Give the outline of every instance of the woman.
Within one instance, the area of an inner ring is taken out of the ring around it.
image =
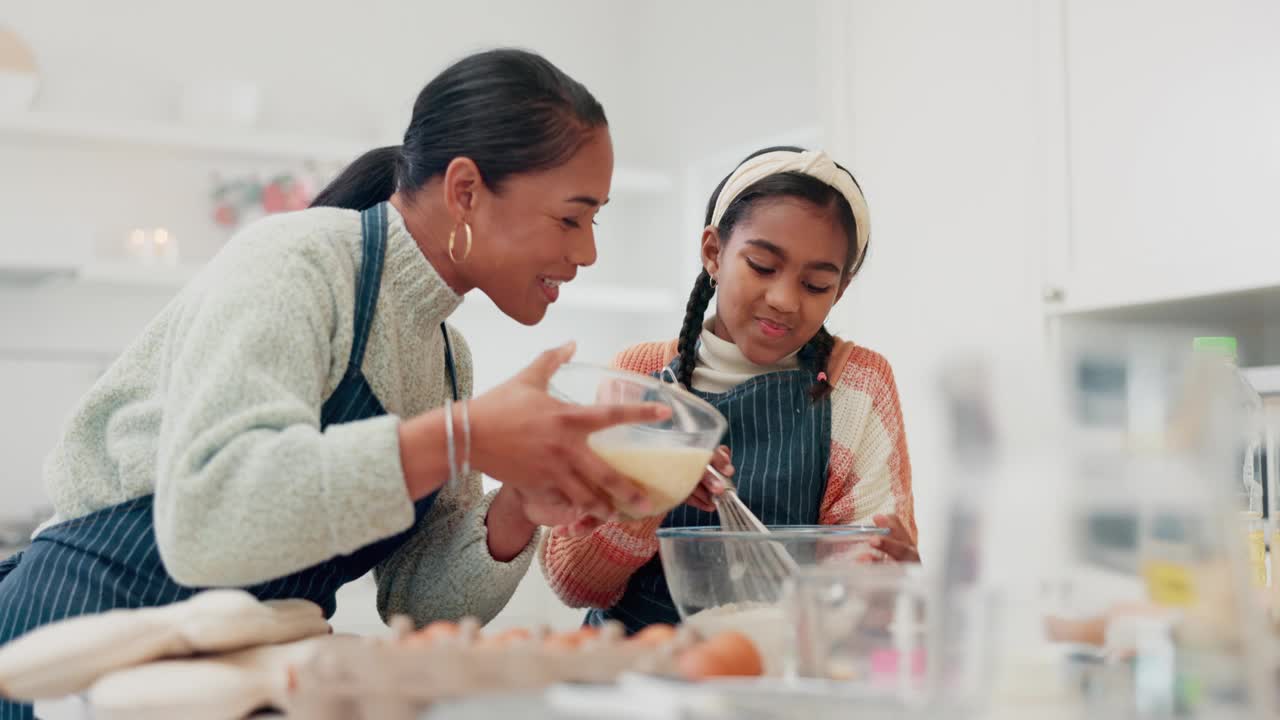
[[[46,465],[45,478],[57,515],[36,534],[28,551],[0,564],[0,644],[43,624],[85,613],[172,603],[210,586],[244,587],[261,599],[300,597],[316,601],[331,615],[338,587],[374,569],[381,615],[406,613],[419,623],[471,614],[487,621],[503,607],[530,563],[540,526],[609,515],[616,506],[643,511],[642,492],[587,449],[585,436],[608,425],[662,419],[656,407],[578,408],[555,401],[545,391],[548,378],[572,353],[571,346],[546,353],[519,375],[468,404],[472,364],[465,341],[444,322],[468,292],[478,289],[521,324],[538,323],[564,283],[597,258],[591,221],[608,199],[614,157],[603,109],[585,88],[536,54],[502,49],[465,58],[432,80],[419,95],[402,146],[379,149],[360,158],[319,195],[313,209],[263,220],[238,235],[146,329],[85,397]],[[481,499],[480,472],[505,482],[499,491]],[[0,718],[28,717],[31,709],[0,703]]]

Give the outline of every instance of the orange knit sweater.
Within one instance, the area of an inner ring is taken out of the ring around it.
[[[898,395],[891,368],[882,355],[847,342],[838,342],[827,369],[832,391],[832,437],[828,479],[818,522],[831,525],[867,522],[876,514],[897,515],[915,540],[916,532],[911,485],[911,471]],[[657,554],[656,532],[663,520],[662,516],[639,521],[608,523],[588,535],[576,538],[547,536],[539,554],[542,569],[552,589],[568,606],[609,608],[620,599],[632,574]],[[659,372],[675,355],[675,342],[641,344],[628,349],[615,358],[614,367],[645,374]]]

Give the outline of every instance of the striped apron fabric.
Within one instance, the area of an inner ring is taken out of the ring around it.
[[[729,423],[726,435],[736,473],[733,478],[741,498],[757,517],[768,525],[817,525],[826,486],[831,448],[831,405],[829,395],[814,403],[808,394],[814,380],[811,372],[797,369],[759,375],[723,393],[713,394],[694,391],[724,415]],[[670,595],[658,555],[632,575],[622,598],[613,608],[590,610],[586,622],[597,625],[610,619],[622,622],[631,634],[653,623],[677,623],[680,619]],[[702,527],[719,525],[717,515],[682,504],[667,515],[661,527]],[[672,362],[671,369],[676,371],[679,359]]]
[[[40,626],[71,617],[114,609],[159,606],[185,600],[203,588],[182,587],[167,574],[159,555],[154,532],[153,497],[149,494],[49,528],[37,535],[27,550],[0,563],[0,645]],[[384,203],[362,212],[363,254],[355,293],[354,335],[348,369],[341,382],[320,410],[321,427],[355,421],[386,414],[360,370],[378,297],[386,246],[387,212]],[[328,618],[336,611],[336,591],[343,585],[366,574],[407,540],[434,504],[434,494],[415,502],[415,526],[400,534],[292,574],[245,589],[262,600],[300,598],[318,603]],[[0,701],[0,720],[25,720],[32,717],[30,706]],[[459,398],[448,331],[442,323],[445,345],[445,359],[454,398]]]

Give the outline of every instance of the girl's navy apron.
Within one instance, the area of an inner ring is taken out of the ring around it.
[[[37,627],[66,618],[113,609],[159,606],[187,599],[201,589],[181,586],[168,575],[160,560],[154,533],[153,498],[150,494],[48,528],[36,536],[27,550],[0,563],[0,645]],[[386,414],[360,370],[378,298],[386,245],[387,211],[384,203],[362,212],[363,254],[355,292],[354,335],[347,373],[319,411],[321,427],[355,421]],[[415,526],[402,533],[287,576],[245,589],[262,600],[304,598],[321,605],[327,618],[336,610],[335,594],[341,586],[366,574],[408,539],[433,505],[435,494],[415,502]],[[0,720],[31,719],[31,707],[0,701]],[[443,323],[446,365],[455,401],[459,397],[448,333]]]
[[[726,444],[730,446],[739,496],[765,525],[817,525],[827,480],[831,441],[831,405],[829,395],[815,402],[809,395],[814,373],[799,369],[764,374],[750,379],[724,393],[693,392],[712,404],[728,421]],[[680,619],[669,592],[658,555],[633,574],[621,599],[613,608],[590,610],[586,622],[597,625],[610,618],[622,622],[631,634],[652,623],[677,623]],[[666,515],[661,527],[698,527],[719,525],[716,515],[683,504]],[[678,357],[669,367],[675,372],[679,363]]]

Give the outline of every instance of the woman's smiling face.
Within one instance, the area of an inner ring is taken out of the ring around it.
[[[505,179],[499,192],[487,192],[478,204],[471,220],[475,240],[472,256],[460,267],[504,313],[524,325],[534,325],[543,318],[550,304],[558,298],[560,285],[575,278],[578,268],[592,265],[597,258],[593,222],[596,214],[608,200],[614,163],[611,140],[607,128],[592,130],[587,139],[568,162],[546,171],[516,175]]]

